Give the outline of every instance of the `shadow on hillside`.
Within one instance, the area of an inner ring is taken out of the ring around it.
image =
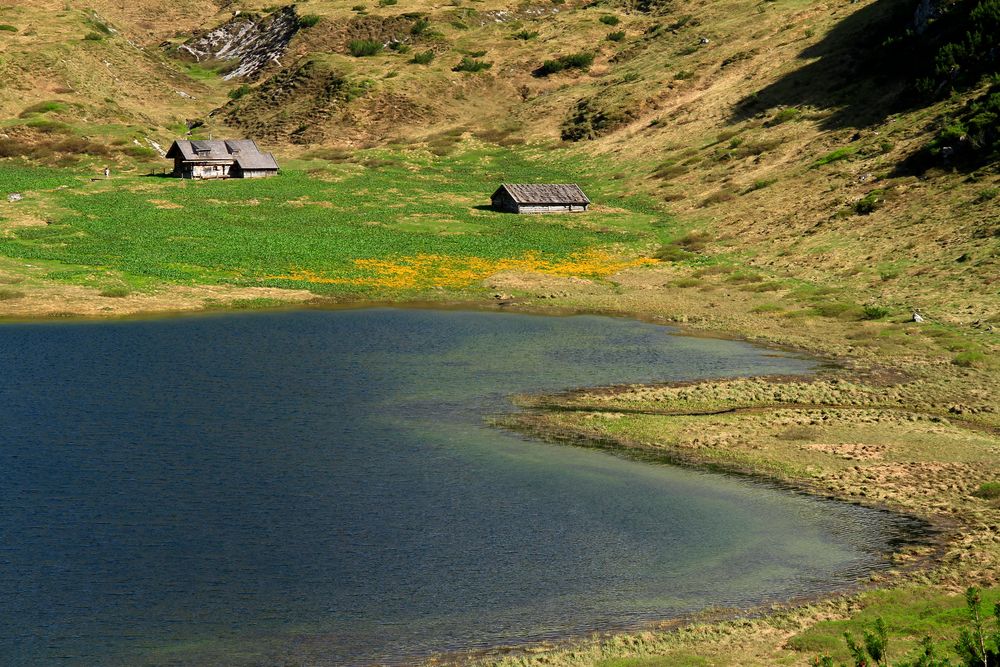
[[[808,47],[798,55],[798,59],[812,61],[738,103],[731,117],[731,122],[742,121],[773,108],[806,106],[831,112],[822,122],[825,129],[866,127],[884,120],[887,115],[898,110],[910,86],[909,72],[914,66],[912,54],[903,53],[906,48],[883,46],[888,36],[902,34],[912,20],[916,2],[912,0],[876,0],[844,19],[820,41]]]

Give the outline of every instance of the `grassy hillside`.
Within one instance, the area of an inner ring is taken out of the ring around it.
[[[600,162],[606,179],[618,181],[625,192],[648,194],[679,220],[675,236],[695,229],[697,246],[661,252],[681,273],[698,271],[706,258],[751,266],[768,280],[804,280],[847,289],[855,302],[871,302],[894,310],[922,309],[943,321],[968,324],[997,318],[998,175],[988,151],[964,161],[941,156],[942,142],[964,147],[962,136],[990,133],[989,81],[979,77],[993,66],[962,54],[991,29],[987,20],[971,38],[962,31],[972,3],[950,3],[922,27],[920,58],[905,58],[912,51],[915,2],[899,0],[846,3],[797,0],[633,3],[620,1],[509,3],[493,0],[436,4],[420,0],[353,2],[307,0],[294,7],[299,24],[290,42],[266,57],[267,67],[249,79],[224,78],[239,62],[207,58],[197,61],[178,47],[239,15],[266,18],[275,8],[256,1],[112,2],[89,2],[22,3],[0,9],[2,76],[15,84],[0,93],[0,154],[37,163],[95,168],[109,162],[138,174],[161,163],[155,151],[177,136],[253,135],[284,158],[322,155],[322,150],[418,144],[439,155],[476,150],[476,139],[514,149],[526,143],[558,151],[564,164]],[[949,73],[962,60],[962,77]]]

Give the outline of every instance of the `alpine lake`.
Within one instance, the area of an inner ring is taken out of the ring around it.
[[[886,556],[914,527],[892,514],[797,494],[746,479],[630,460],[601,451],[532,441],[486,424],[484,417],[514,409],[511,394],[614,384],[812,372],[815,361],[734,341],[681,336],[665,326],[598,316],[552,317],[477,311],[372,308],[232,314],[136,321],[5,324],[0,329],[0,662],[10,666],[179,665],[336,665],[411,664],[436,653],[474,650],[628,628],[713,607],[743,607],[836,591],[888,565]]]

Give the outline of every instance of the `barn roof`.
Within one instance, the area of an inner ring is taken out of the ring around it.
[[[240,140],[178,140],[174,142],[166,154],[167,158],[181,157],[184,161],[219,161],[232,163],[236,162],[244,169],[277,169],[278,166],[272,154],[261,152],[253,140],[244,139]]]
[[[271,153],[262,153],[258,152],[252,153],[245,153],[241,152],[235,159],[236,164],[243,170],[277,170],[278,166],[275,159]]]
[[[505,190],[517,204],[589,204],[590,200],[578,185],[574,184],[502,184],[493,196]]]

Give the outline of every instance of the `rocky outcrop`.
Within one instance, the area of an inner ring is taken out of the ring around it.
[[[222,77],[226,79],[242,78],[250,80],[256,79],[271,63],[278,63],[286,51],[289,43],[300,27],[299,19],[294,6],[287,6],[266,15],[237,13],[226,23],[193,37],[177,48],[177,55],[199,62],[230,63]]]

